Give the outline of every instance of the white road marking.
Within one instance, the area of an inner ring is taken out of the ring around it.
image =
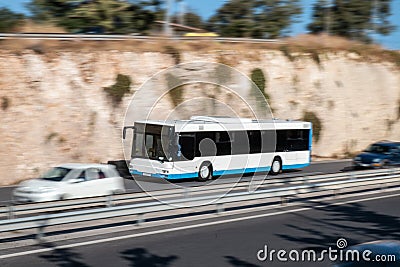
[[[177,231],[197,228],[201,227],[210,226],[241,221],[252,219],[256,219],[260,218],[292,213],[309,210],[322,207],[343,205],[358,202],[362,202],[380,199],[395,197],[400,196],[400,193],[396,194],[359,199],[347,201],[324,205],[318,205],[313,207],[301,208],[291,210],[275,212],[267,214],[263,214],[255,215],[244,217],[225,220],[192,225],[185,226],[168,229],[157,230],[153,231],[129,235],[122,236],[89,241],[65,245],[57,246],[50,248],[46,248],[33,250],[14,253],[4,255],[0,255],[0,259],[3,259],[21,256],[36,254],[53,251],[60,249],[66,249],[97,244],[139,237]]]

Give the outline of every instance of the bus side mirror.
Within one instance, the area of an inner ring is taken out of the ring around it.
[[[136,128],[133,126],[127,126],[123,128],[123,140],[127,139],[126,138],[126,130],[128,129],[132,129],[133,130]]]

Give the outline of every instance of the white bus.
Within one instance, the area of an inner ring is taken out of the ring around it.
[[[196,178],[200,181],[204,181],[216,176],[227,174],[237,174],[261,172],[269,172],[276,175],[283,170],[301,168],[309,165],[311,160],[312,134],[312,126],[310,122],[278,120],[256,120],[239,118],[194,116],[190,120],[158,121],[153,120],[143,121],[136,121],[133,126],[125,127],[123,136],[126,137],[126,130],[130,128],[134,131],[133,136],[131,160],[129,166],[130,173],[134,175],[149,176],[167,179],[173,179]]]

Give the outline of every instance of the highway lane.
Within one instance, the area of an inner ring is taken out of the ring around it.
[[[51,251],[26,255],[20,255],[0,260],[2,266],[114,266],[245,266],[249,267],[262,266],[297,266],[301,267],[330,266],[328,259],[322,263],[302,262],[279,262],[276,257],[272,262],[262,262],[257,259],[257,252],[267,245],[270,250],[274,249],[299,250],[312,249],[319,253],[329,247],[336,249],[336,241],[340,238],[345,238],[350,245],[381,239],[400,239],[400,210],[396,208],[399,203],[399,195],[388,197],[383,194],[377,199],[366,199],[340,205],[321,206],[311,209],[293,213],[285,213],[267,217],[163,233],[96,244],[92,244],[69,248],[62,248]],[[35,248],[48,248],[48,245]]]
[[[187,187],[201,186],[205,186],[208,184],[231,183],[233,184],[238,181],[247,181],[253,178],[249,175],[244,177],[234,176],[219,177],[218,179],[205,183],[201,183],[194,180],[188,180],[178,181],[174,183],[171,183],[161,179],[146,177],[135,177],[135,180],[125,179],[125,186],[128,192],[138,192],[158,190]],[[314,174],[320,174],[335,173],[348,170],[350,169],[350,161],[326,161],[322,162],[316,162],[305,168],[297,170],[288,171],[276,177],[291,177],[304,176]],[[12,191],[16,186],[10,186],[8,187],[0,187],[0,203],[8,203],[12,198]],[[263,179],[268,174],[259,174],[254,177],[254,179]]]

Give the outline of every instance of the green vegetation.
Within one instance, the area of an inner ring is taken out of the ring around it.
[[[121,33],[144,32],[148,30],[155,19],[155,14],[148,9],[151,3],[133,3],[126,1],[109,0],[87,1],[81,1],[59,0],[55,1],[41,0],[32,0],[28,6],[32,14],[32,19],[38,22],[50,22],[62,27],[72,32],[85,31],[90,31],[90,27],[100,29],[105,32]]]
[[[159,31],[163,26],[156,21],[163,21],[167,6],[166,0],[146,0],[136,1],[102,0],[91,1],[75,0],[30,0],[28,7],[31,14],[30,19],[40,23],[48,23],[62,27],[71,32],[87,32],[98,31],[108,33],[136,33],[147,34],[152,31]],[[172,15],[172,22],[178,23],[218,33],[222,36],[227,37],[276,38],[288,36],[288,30],[302,13],[301,0],[250,0],[246,1],[236,0],[227,0],[214,14],[208,21],[205,21],[191,9],[182,16],[176,13]],[[377,0],[373,1],[357,0],[318,0],[314,2],[312,19],[307,28],[312,32],[316,34],[323,32],[369,43],[373,34],[388,35],[396,28],[389,21],[392,10],[392,0]],[[0,11],[0,32],[11,31],[24,17],[3,7]]]
[[[181,78],[177,77],[170,73],[167,73],[166,76],[167,83],[168,89],[169,89],[168,94],[174,106],[175,107],[176,107],[183,102],[183,99],[184,85],[180,85],[182,84]]]
[[[176,65],[181,63],[181,56],[179,50],[172,46],[165,46],[165,48],[164,52],[167,54],[171,55],[174,60],[174,61]]]
[[[261,0],[249,0],[245,2],[238,0],[229,0],[220,8],[219,8],[214,16],[209,19],[210,31],[218,32],[221,36],[234,37],[270,38],[277,38],[282,36],[287,28],[290,27],[297,15],[301,14],[300,1],[296,0],[271,0],[267,1]]]
[[[12,32],[19,25],[23,23],[24,15],[12,12],[12,11],[6,8],[0,8],[0,32]]]
[[[263,72],[260,68],[255,68],[257,69],[253,69],[251,75],[251,79],[257,87],[258,89],[263,95],[268,102],[270,98],[266,91],[266,80],[265,76]]]
[[[281,45],[280,49],[284,55],[285,56],[289,59],[289,61],[293,62],[295,61],[295,57],[292,54],[289,47],[286,45],[282,46]]]
[[[53,132],[49,134],[48,134],[46,138],[46,144],[49,143],[58,136],[58,133],[54,132]]]
[[[3,96],[1,99],[1,108],[4,112],[5,111],[10,107],[10,102],[11,102],[8,97]]]
[[[308,25],[308,29],[313,33],[329,32],[329,34],[341,36],[355,40],[366,42],[371,42],[371,33],[373,32],[377,34],[386,35],[390,34],[395,28],[388,19],[391,14],[391,0],[385,0],[370,1],[360,0],[346,0],[348,1],[338,0],[329,1],[325,0],[319,0],[314,4],[313,21]]]
[[[321,61],[320,56],[317,50],[316,49],[312,49],[309,51],[311,55],[311,57],[316,64],[321,67]]]
[[[312,123],[313,131],[313,135],[315,139],[315,142],[317,142],[321,139],[320,138],[323,128],[323,126],[321,121],[318,117],[314,112],[305,111],[303,114],[302,120],[305,121],[310,122]]]
[[[132,82],[130,77],[126,75],[118,74],[116,80],[115,84],[109,87],[102,88],[104,89],[104,90],[111,99],[114,106],[115,107],[119,105],[125,95],[126,94],[130,92],[130,87]]]
[[[268,103],[272,113],[273,111],[274,113],[274,109],[272,106],[270,97],[266,91],[266,86],[267,80],[263,72],[260,68],[257,68],[252,70],[251,75],[251,79],[254,84],[251,85],[251,91],[253,95],[257,98],[256,100],[260,105],[261,107],[265,107],[265,100]],[[259,95],[258,92],[261,92],[264,98],[265,99],[259,99]]]
[[[177,15],[173,16],[172,21],[175,23],[179,23],[183,22],[185,26],[193,27],[198,28],[205,28],[206,26],[206,25],[200,16],[193,11],[194,10],[189,10],[189,12],[185,13],[183,16],[183,20],[182,22],[180,16]]]
[[[397,120],[400,120],[400,100],[399,98],[397,105]]]

